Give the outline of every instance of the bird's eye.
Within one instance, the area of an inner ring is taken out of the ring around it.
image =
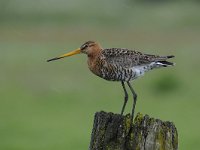
[[[81,46],[81,49],[85,49],[89,46],[86,44],[85,44]]]

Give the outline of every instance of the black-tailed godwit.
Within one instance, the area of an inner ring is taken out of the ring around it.
[[[121,112],[121,116],[123,114],[126,104],[128,100],[128,94],[125,85],[125,81],[133,94],[133,96],[132,119],[133,120],[134,113],[137,97],[137,95],[130,83],[131,80],[134,80],[141,76],[146,72],[155,68],[158,68],[172,66],[175,64],[166,60],[175,56],[171,55],[167,56],[162,56],[146,54],[143,53],[135,50],[131,50],[124,48],[111,48],[103,49],[97,42],[93,41],[87,41],[79,48],[75,50],[55,58],[47,60],[48,62],[77,54],[82,53],[86,54],[88,57],[88,66],[91,71],[96,75],[104,79],[111,81],[120,81],[123,88],[124,94],[125,94],[124,101]]]

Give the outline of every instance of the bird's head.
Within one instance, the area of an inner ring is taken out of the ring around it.
[[[97,53],[98,52],[102,49],[101,47],[97,42],[93,41],[89,41],[85,42],[85,43],[81,45],[81,47],[77,49],[62,55],[51,59],[47,60],[48,62],[51,61],[60,59],[66,57],[71,56],[77,54],[83,53],[89,55],[87,56],[92,56],[92,55]]]

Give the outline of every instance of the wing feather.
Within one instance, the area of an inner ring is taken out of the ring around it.
[[[144,54],[140,52],[135,50],[131,50],[123,48],[112,48],[108,49],[104,49],[102,52],[102,53],[104,56],[106,61],[111,64],[114,65],[120,66],[126,68],[131,68],[135,66],[138,66],[148,64],[155,61],[161,60],[165,60],[168,58],[166,57],[161,57],[157,55]]]

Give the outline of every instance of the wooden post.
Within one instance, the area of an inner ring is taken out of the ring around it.
[[[92,150],[178,150],[178,136],[177,131],[175,125],[171,122],[166,121],[166,122],[162,121],[158,119],[151,118],[147,115],[143,115],[138,113],[132,125],[131,122],[130,114],[123,116],[118,114],[108,113],[102,111],[96,113],[94,119],[94,123],[92,132],[91,136],[91,140],[89,149]]]

